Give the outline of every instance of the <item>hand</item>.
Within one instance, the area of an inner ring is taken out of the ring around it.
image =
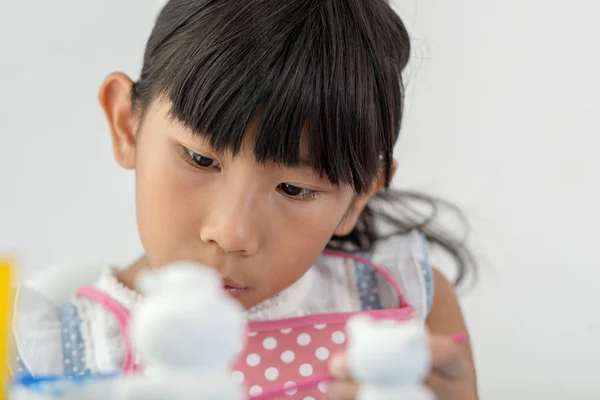
[[[434,394],[438,400],[477,400],[477,394],[473,366],[461,349],[461,345],[455,343],[447,336],[431,334],[430,339],[430,346],[432,362],[432,369],[424,383]],[[330,372],[335,378],[328,386],[328,394],[330,398],[337,400],[355,400],[358,393],[359,385],[352,380],[343,354],[337,354],[330,363]]]

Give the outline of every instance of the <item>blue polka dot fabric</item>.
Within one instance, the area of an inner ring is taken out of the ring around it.
[[[424,235],[420,235],[422,246],[422,253],[420,263],[421,270],[424,280],[425,287],[427,299],[426,305],[428,314],[433,304],[434,286],[433,273],[429,260],[427,241]]]
[[[361,310],[375,310],[383,308],[380,301],[377,284],[377,271],[370,266],[355,260],[355,271],[357,283],[357,288],[359,293],[361,304]],[[367,254],[356,254],[364,258],[367,258]]]
[[[84,375],[90,373],[89,369],[86,367],[85,348],[85,344],[81,334],[81,322],[76,306],[70,303],[65,303],[59,307],[59,316],[61,323],[61,333],[63,356],[64,375]]]

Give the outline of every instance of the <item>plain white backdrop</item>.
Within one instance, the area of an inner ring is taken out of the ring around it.
[[[600,356],[599,331],[600,277],[597,242],[600,237],[600,160],[595,156],[600,150],[600,27],[597,23],[600,2],[580,0],[395,0],[396,5],[414,37],[414,53],[408,77],[408,101],[405,124],[397,150],[400,167],[396,186],[426,190],[460,204],[473,224],[471,243],[479,258],[481,277],[477,288],[461,298],[473,336],[482,399],[600,399]],[[107,72],[121,70],[137,78],[145,42],[153,23],[158,3],[145,0],[107,0],[94,2],[69,0],[1,0],[0,11],[0,251],[18,257],[24,276],[53,265],[92,265],[126,263],[141,252],[135,225],[132,173],[120,170],[112,159],[109,136],[96,100],[96,91]]]

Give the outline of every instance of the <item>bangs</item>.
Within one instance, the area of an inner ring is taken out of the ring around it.
[[[240,150],[251,120],[259,118],[258,128],[253,134],[254,154],[258,162],[296,167],[306,155],[313,169],[334,184],[350,184],[358,193],[367,191],[383,166],[388,182],[393,149],[400,126],[403,98],[401,72],[408,60],[409,40],[401,21],[383,0],[344,0],[183,1],[171,0],[161,13],[147,47],[141,79],[134,90],[145,108],[152,99],[163,97],[171,101],[171,115],[197,134],[205,137],[216,151],[231,151],[235,156]],[[306,148],[301,149],[303,134],[308,139]]]

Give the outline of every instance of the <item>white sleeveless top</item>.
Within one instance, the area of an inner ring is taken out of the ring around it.
[[[70,301],[58,306],[34,291],[24,287],[17,294],[15,320],[13,325],[16,357],[13,375],[28,374],[38,375],[104,373],[119,371],[124,359],[124,346],[121,330],[114,317],[100,305],[84,298],[73,297]],[[320,257],[312,268],[294,284],[279,294],[247,311],[248,321],[260,321],[305,316],[324,313],[345,312],[398,307],[398,298],[392,287],[386,279],[369,266],[353,260],[330,257]],[[400,286],[408,303],[414,307],[416,319],[424,321],[432,304],[433,296],[433,278],[424,237],[415,231],[405,235],[394,236],[378,241],[371,253],[360,255],[385,268]],[[142,296],[118,282],[112,270],[107,269],[100,277],[94,286],[112,297],[132,312],[143,301]]]

